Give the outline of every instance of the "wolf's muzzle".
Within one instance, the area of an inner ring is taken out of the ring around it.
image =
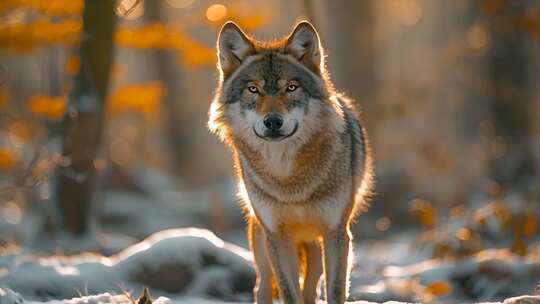
[[[264,131],[264,135],[259,134],[256,129],[254,125],[253,127],[253,131],[257,137],[267,141],[280,141],[290,137],[294,135],[298,129],[298,122],[296,122],[293,129],[290,133],[286,134],[282,132],[281,127],[283,124],[283,120],[281,120],[281,124],[278,129],[273,129],[267,126],[265,122],[263,121],[264,124],[267,129]]]
[[[263,122],[265,126],[269,131],[274,132],[279,131],[283,125],[283,119],[281,115],[277,113],[273,112],[268,114],[264,117],[264,118]]]

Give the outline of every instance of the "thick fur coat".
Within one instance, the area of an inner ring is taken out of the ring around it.
[[[248,236],[251,249],[254,253],[257,275],[255,298],[258,303],[270,303],[277,290],[284,303],[316,303],[319,279],[324,270],[327,303],[343,303],[347,296],[351,235],[348,227],[359,211],[365,208],[372,186],[372,161],[366,133],[355,107],[351,100],[336,92],[325,69],[324,56],[317,32],[309,22],[300,22],[288,37],[272,42],[261,42],[249,37],[234,23],[230,22],[223,26],[217,42],[218,56],[219,84],[210,110],[209,129],[232,149],[240,197],[248,217]]]

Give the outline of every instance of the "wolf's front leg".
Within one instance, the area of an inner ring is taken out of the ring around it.
[[[343,227],[330,232],[323,236],[323,244],[324,266],[325,277],[326,297],[328,304],[342,304],[346,300],[348,289],[348,272],[349,268],[348,261],[350,242],[351,239],[347,228]]]
[[[264,235],[261,227],[255,218],[251,217],[249,220],[248,231],[248,236],[249,244],[254,256],[254,259],[257,276],[256,285],[254,289],[254,297],[257,304],[271,304],[273,292],[272,287],[272,272],[266,252]]]
[[[275,279],[276,277],[279,293],[282,300],[285,304],[289,303],[293,304],[304,303],[300,292],[299,279],[298,263],[297,246],[286,236],[275,234],[266,230],[265,235],[267,256],[268,256]]]

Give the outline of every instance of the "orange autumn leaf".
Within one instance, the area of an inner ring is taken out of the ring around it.
[[[141,113],[148,118],[152,118],[157,113],[160,100],[164,92],[164,86],[159,82],[151,82],[145,84],[131,85],[123,87],[112,93],[110,97],[108,112],[111,115],[115,116],[129,112]]]
[[[79,57],[75,56],[69,56],[71,57],[67,58],[65,64],[64,69],[67,75],[74,75],[79,71],[80,65],[80,61]]]
[[[64,115],[66,109],[66,105],[67,101],[65,97],[61,96],[55,97],[39,95],[32,97],[26,104],[28,110],[33,113],[43,118],[53,120],[60,120]]]
[[[15,52],[31,51],[44,46],[59,44],[73,44],[79,41],[82,28],[82,20],[78,18],[61,19],[61,20],[52,22],[50,18],[41,17],[29,23],[18,23],[12,24],[4,23],[0,23],[0,50]]]
[[[421,199],[414,199],[411,206],[410,211],[418,216],[421,223],[424,228],[429,229],[434,228],[437,222],[437,211],[433,205],[429,201]]]
[[[0,12],[6,12],[10,10],[19,9],[27,9],[34,10],[40,13],[54,16],[77,15],[82,13],[83,8],[84,4],[82,0],[50,0],[46,1],[40,0],[2,0],[0,3]]]
[[[0,171],[10,171],[15,165],[17,161],[17,158],[13,151],[4,148],[0,148]]]
[[[537,219],[534,214],[528,214],[526,217],[524,224],[523,222],[524,227],[523,228],[525,237],[526,236],[532,236],[535,234],[537,227]]]
[[[215,64],[215,53],[213,48],[206,46],[190,37],[178,28],[172,30],[163,24],[155,22],[138,27],[125,28],[120,28],[115,34],[115,42],[119,45],[123,47],[146,49],[165,49],[174,51],[178,53],[182,61],[186,66],[191,67],[202,65],[211,65]]]
[[[442,296],[447,295],[452,292],[452,288],[449,283],[442,281],[437,281],[432,283],[427,286],[426,287],[424,291],[429,294],[438,297]]]
[[[247,32],[251,32],[261,27],[267,23],[270,19],[268,14],[243,14],[237,9],[233,7],[229,11],[229,15],[228,13],[227,19],[235,22],[242,28]]]
[[[0,88],[0,109],[2,109],[6,108],[9,103],[9,95],[8,91],[4,88]]]

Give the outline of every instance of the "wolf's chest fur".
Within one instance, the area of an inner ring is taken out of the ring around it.
[[[288,145],[274,145],[274,150],[262,148],[256,150],[242,142],[237,142],[236,162],[242,178],[241,185],[244,189],[244,198],[250,211],[256,215],[269,229],[290,233],[295,232],[294,237],[307,241],[317,238],[319,232],[337,226],[344,220],[343,216],[346,210],[352,208],[353,200],[353,175],[355,170],[352,166],[353,149],[359,149],[352,144],[350,129],[346,129],[341,133],[327,131],[312,137],[309,141],[300,146]],[[359,158],[361,153],[356,153]]]

